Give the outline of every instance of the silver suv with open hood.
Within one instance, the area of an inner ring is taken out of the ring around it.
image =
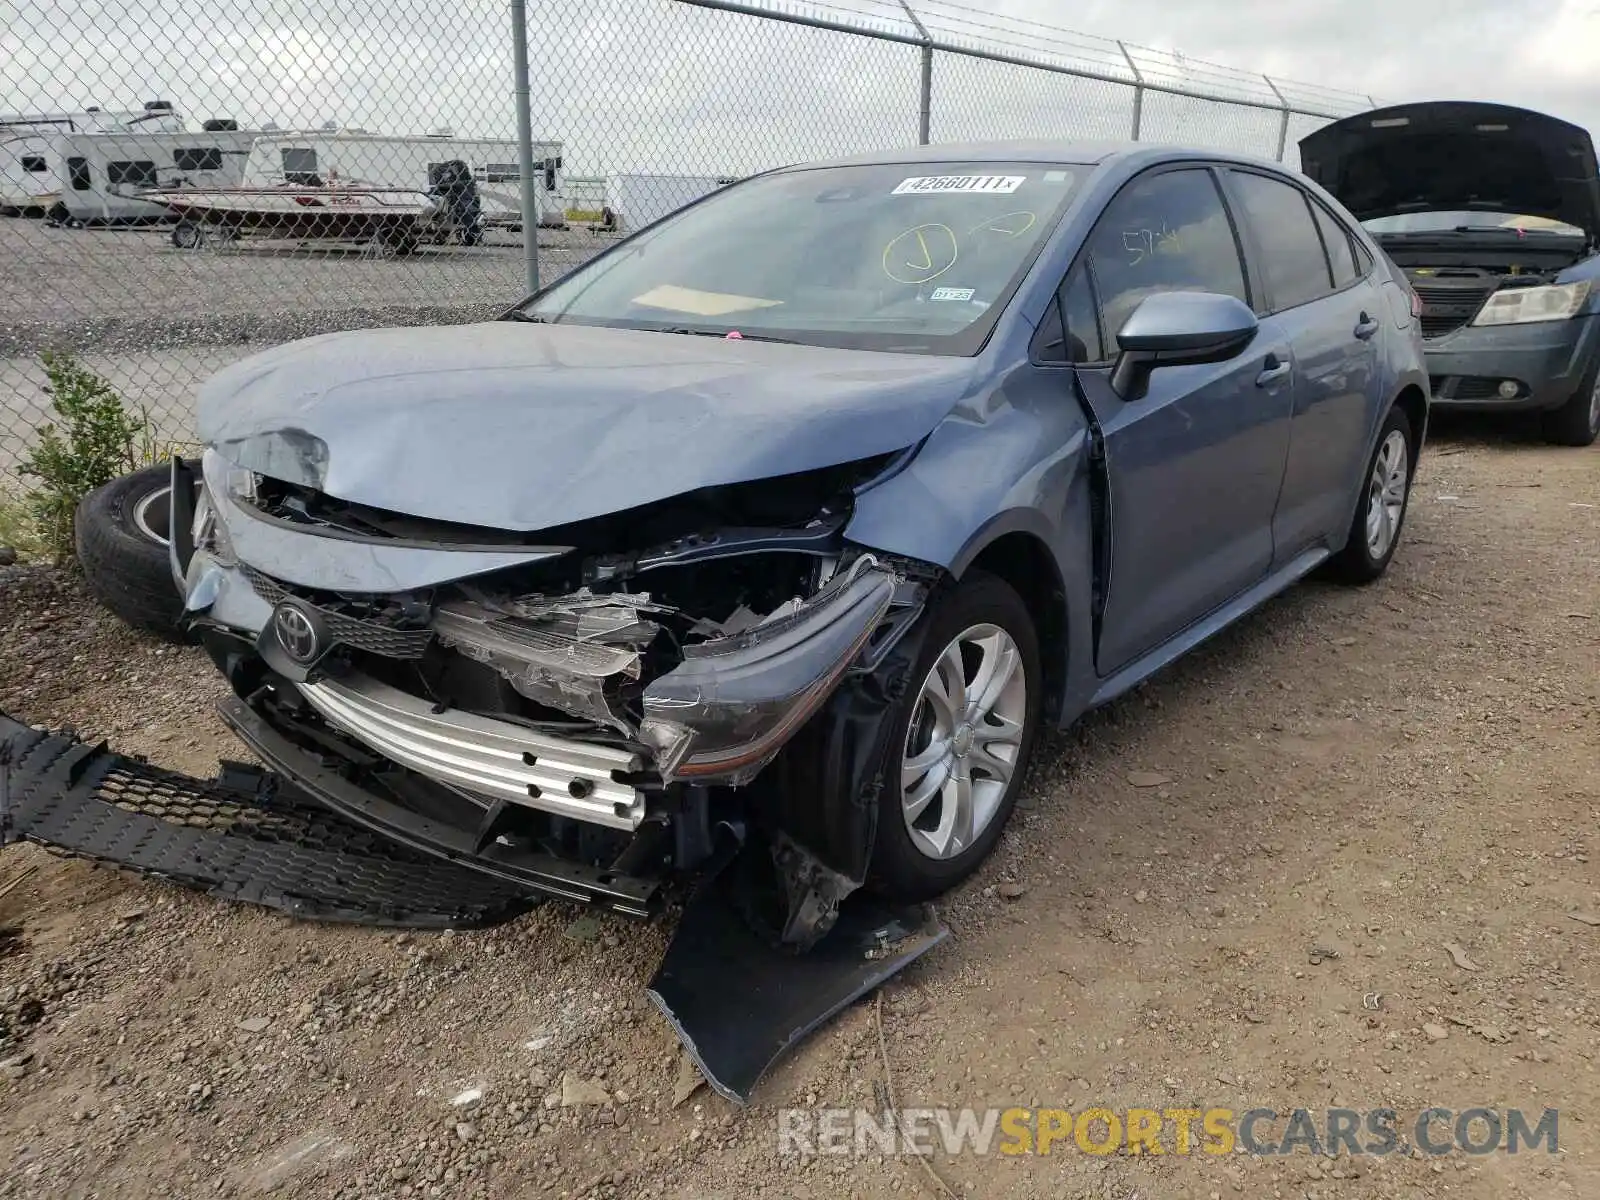
[[[1434,403],[1446,407],[1538,411],[1548,441],[1586,447],[1600,434],[1600,181],[1594,145],[1587,130],[1544,114],[1502,105],[1471,102],[1431,102],[1372,110],[1326,126],[1300,141],[1303,172],[1337,197],[1367,228],[1409,280],[1417,297]]]

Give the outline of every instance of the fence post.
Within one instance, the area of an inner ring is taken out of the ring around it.
[[[1291,112],[1290,107],[1279,89],[1269,77],[1263,74],[1263,78],[1280,104],[1280,119],[1278,143],[1276,160],[1282,162],[1285,156],[1289,123]]]
[[[513,42],[514,98],[516,112],[522,224],[525,264],[525,286],[529,296],[539,290],[538,238],[539,220],[532,142],[531,105],[525,0],[509,0]]]
[[[1140,141],[1142,118],[1142,103],[1144,91],[1142,75],[1124,43],[1118,39],[1117,44],[1135,80],[1134,89],[1131,140]]]
[[[930,140],[931,102],[934,51],[930,37],[908,0],[900,0],[901,7],[921,38],[918,145],[928,145]]]

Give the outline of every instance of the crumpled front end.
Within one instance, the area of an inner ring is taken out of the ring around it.
[[[861,765],[834,790],[796,806],[793,777],[778,760],[795,736],[891,660],[893,647],[921,610],[936,571],[852,547],[842,535],[852,494],[891,466],[892,456],[699,494],[530,535],[450,525],[367,508],[233,466],[216,450],[205,455],[200,489],[175,478],[174,496],[196,495],[192,512],[174,511],[173,563],[186,594],[186,613],[251,716],[269,732],[239,730],[261,753],[277,737],[383,805],[382,826],[451,831],[451,848],[506,865],[524,852],[601,874],[647,876],[706,863],[722,845],[759,833],[772,848],[775,894],[796,893],[774,918],[776,937],[805,944],[827,930],[840,898],[863,882],[873,823],[859,800],[883,758],[850,746]],[[849,810],[849,819],[819,818],[805,808]]]

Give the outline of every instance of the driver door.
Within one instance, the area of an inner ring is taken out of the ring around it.
[[[1101,431],[1108,483],[1109,562],[1096,655],[1099,675],[1108,677],[1264,579],[1273,562],[1273,518],[1288,451],[1294,384],[1289,343],[1274,318],[1264,319],[1254,340],[1240,355],[1222,363],[1160,367],[1152,372],[1145,396],[1125,401],[1111,387],[1111,368],[1117,353],[1115,335],[1143,298],[1166,290],[1226,293],[1249,303],[1251,292],[1237,233],[1212,170],[1201,166],[1182,166],[1145,173],[1123,188],[1107,207],[1060,294],[1066,355],[1075,361],[1077,381]]]

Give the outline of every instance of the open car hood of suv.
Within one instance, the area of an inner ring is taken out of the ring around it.
[[[973,374],[972,359],[859,351],[574,325],[497,321],[461,326],[380,329],[317,336],[266,351],[222,370],[200,389],[199,436],[237,465],[352,502],[411,516],[514,532],[544,530],[715,486],[743,483],[825,468],[902,450],[919,442],[967,394]]]
[[[1496,104],[1452,101],[1411,104],[1369,111],[1328,125],[1299,141],[1303,172],[1335,197],[1360,221],[1412,212],[1467,210],[1543,217],[1581,228],[1592,236],[1600,233],[1600,179],[1593,142],[1587,130],[1538,112]]]

